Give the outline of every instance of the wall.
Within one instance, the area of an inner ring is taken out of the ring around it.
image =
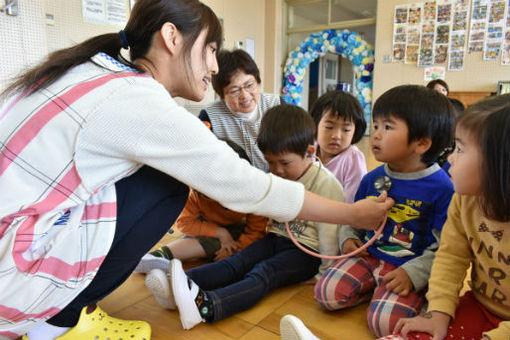
[[[25,0],[19,0],[20,15],[16,17],[10,17],[0,12],[0,47],[0,59],[0,89],[4,88],[9,82],[9,78],[21,71],[39,62],[49,53],[55,50],[71,46],[93,36],[108,33],[120,31],[121,27],[84,23],[82,19],[82,0],[47,0],[43,1]],[[272,34],[271,44],[281,46],[281,36],[275,28],[278,24],[273,20],[273,30],[267,32],[264,19],[266,12],[265,1],[255,0],[204,0],[203,2],[212,8],[215,13],[223,20],[224,28],[224,48],[233,49],[236,41],[251,38],[255,40],[255,59],[260,69],[264,86],[265,59],[272,55],[265,52],[265,34]],[[216,98],[211,86],[202,102],[196,103],[180,99],[178,100],[195,114],[208,103]],[[270,62],[274,71],[279,76],[268,77],[268,89],[272,91],[281,77],[281,72],[274,62]],[[46,13],[54,14],[54,26],[46,25],[45,18]],[[273,16],[281,18],[281,8],[272,6]],[[279,55],[273,46],[275,53],[270,60],[275,60]],[[267,0],[268,3],[278,1],[281,5],[281,0]],[[126,0],[127,6],[130,1]]]
[[[224,36],[223,48],[231,50],[235,48],[235,41],[243,41],[247,38],[255,39],[255,61],[259,68],[262,80],[263,89],[265,84],[264,76],[265,68],[265,21],[263,20],[265,12],[265,1],[257,0],[201,0],[202,2],[211,7],[218,17],[223,20]],[[191,112],[196,113],[208,103],[213,101],[216,96],[211,86],[206,96],[202,102],[198,103],[193,103],[186,100],[185,105]]]
[[[424,68],[416,66],[416,64],[390,63],[383,63],[383,56],[387,55],[392,56],[392,50],[393,18],[395,5],[413,3],[417,0],[378,0],[376,32],[374,79],[374,98],[376,98],[385,91],[394,86],[407,83],[416,84],[427,84],[424,80]],[[484,61],[481,51],[476,53],[467,53],[464,63],[464,69],[461,71],[447,71],[445,79],[449,86],[451,91],[483,91],[492,92],[496,91],[496,87],[498,80],[506,80],[510,79],[510,66],[501,66],[499,57],[497,61]]]
[[[4,13],[0,13],[0,73],[0,91],[8,84],[11,78],[17,75],[22,70],[34,65],[46,56],[47,50],[46,35],[44,32],[43,2],[26,0],[19,0],[19,16],[8,16]],[[4,1],[0,1],[0,5],[4,5]]]
[[[284,13],[283,8],[283,0],[265,0],[265,6],[264,27],[265,33],[264,56],[264,71],[262,79],[263,85],[263,91],[271,93],[280,93],[282,81],[283,68],[284,62],[283,57],[283,35],[284,37],[283,17]]]

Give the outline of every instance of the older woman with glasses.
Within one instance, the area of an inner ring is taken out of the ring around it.
[[[248,53],[240,49],[232,51],[223,50],[217,54],[219,73],[213,76],[212,81],[213,88],[220,98],[200,112],[200,119],[208,123],[214,134],[221,139],[233,141],[244,149],[254,166],[266,172],[268,171],[268,166],[261,151],[257,148],[256,141],[261,120],[266,111],[273,106],[279,105],[282,101],[278,95],[261,93],[260,88],[261,80],[259,70],[255,62]]]

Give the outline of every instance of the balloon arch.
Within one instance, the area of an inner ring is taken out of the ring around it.
[[[367,121],[370,122],[370,114],[371,110],[374,60],[374,50],[372,46],[360,38],[356,32],[351,32],[348,30],[326,30],[321,32],[311,34],[308,38],[302,41],[299,46],[294,51],[290,52],[284,69],[283,82],[283,88],[284,100],[289,104],[299,105],[301,101],[302,85],[305,73],[305,69],[316,59],[324,55],[328,52],[339,54],[348,59],[355,67],[355,82],[356,96],[364,110]]]

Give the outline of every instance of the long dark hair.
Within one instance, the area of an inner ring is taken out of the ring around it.
[[[167,22],[173,23],[184,37],[184,45],[185,57],[189,56],[193,44],[203,29],[208,29],[205,45],[215,41],[220,49],[222,38],[222,27],[214,12],[207,6],[197,0],[137,0],[124,31],[130,48],[130,60],[144,59],[151,46],[154,34]],[[120,51],[123,46],[123,42],[120,33],[110,33],[94,37],[72,47],[56,51],[50,54],[45,61],[20,76],[0,94],[0,97],[19,91],[33,91],[40,87],[48,86],[58,79],[69,69],[86,62],[99,52],[103,52],[115,59],[141,72],[139,67],[121,56]]]
[[[502,222],[510,221],[510,138],[507,137],[510,130],[510,93],[500,96],[488,98],[470,106],[465,113],[458,118],[457,125],[463,128],[478,143],[482,159],[480,171],[481,179],[481,193],[479,199],[480,206],[485,216],[491,219]]]

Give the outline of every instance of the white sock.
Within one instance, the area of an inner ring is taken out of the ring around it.
[[[52,340],[62,335],[68,331],[71,327],[60,327],[52,325],[46,322],[40,324],[29,330],[26,334],[29,340]]]

